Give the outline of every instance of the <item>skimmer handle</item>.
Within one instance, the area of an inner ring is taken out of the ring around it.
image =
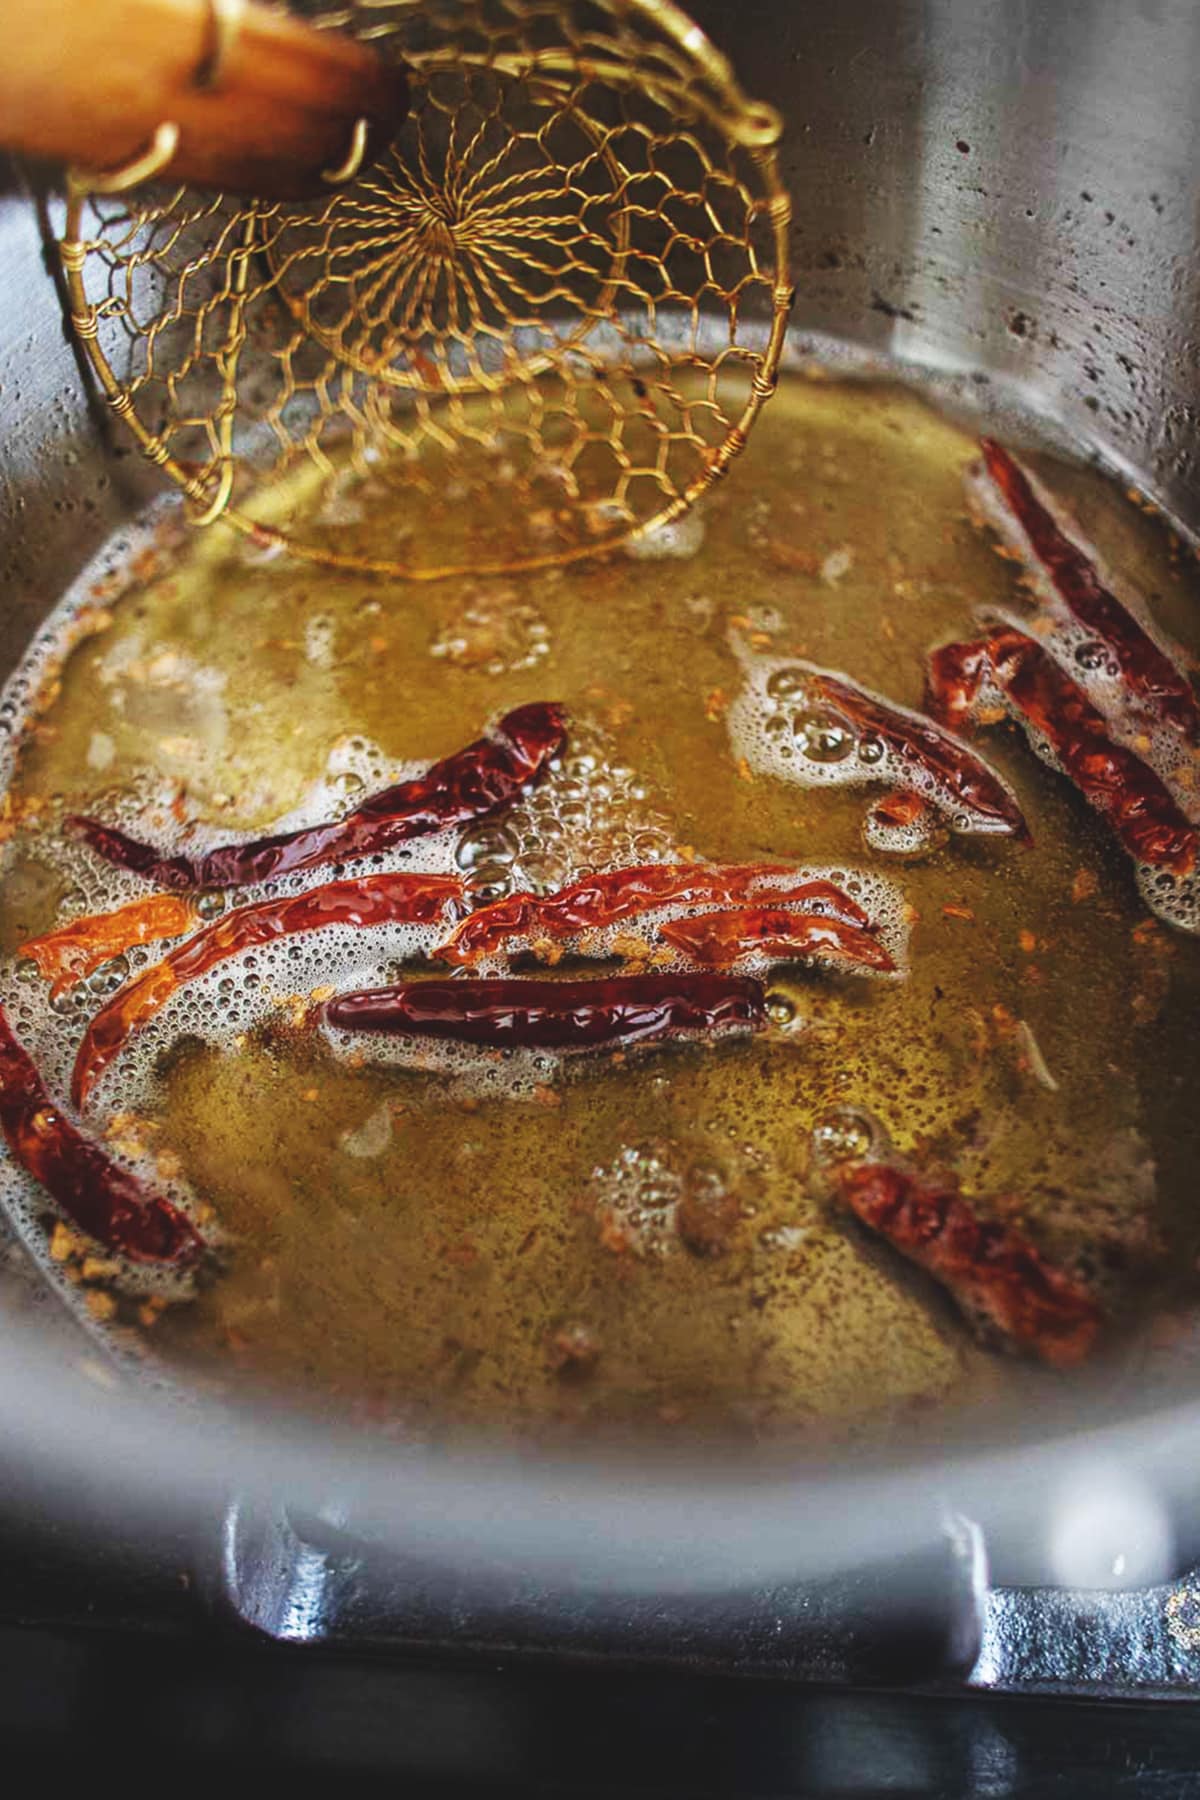
[[[401,65],[346,34],[316,28],[250,0],[0,0],[0,140],[10,148],[66,163],[91,190],[118,190],[150,177],[269,199],[304,198],[350,176],[393,137],[408,109],[407,83]]]

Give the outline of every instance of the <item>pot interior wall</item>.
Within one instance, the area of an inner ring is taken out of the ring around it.
[[[1059,423],[1066,437],[1126,472],[1183,525],[1200,529],[1200,425],[1196,395],[1200,288],[1200,121],[1192,95],[1200,54],[1200,9],[1184,0],[891,0],[845,0],[834,8],[792,0],[707,0],[695,14],[736,62],[747,90],[780,106],[788,122],[784,162],[795,205],[796,338],[816,333],[959,378],[965,392],[986,386]],[[47,240],[60,212],[49,177],[0,165],[0,674],[10,669],[42,614],[93,552],[157,490],[157,483],[89,393],[62,324],[62,298]]]
[[[1200,421],[1197,406],[1197,320],[1200,316],[1200,119],[1191,100],[1200,51],[1200,12],[1187,0],[1061,0],[1053,7],[1031,0],[848,0],[834,9],[790,0],[702,0],[696,17],[735,60],[748,90],[778,105],[786,117],[785,172],[795,199],[796,334],[817,331],[908,361],[996,384],[1131,475],[1178,520],[1195,527],[1200,513]],[[0,669],[10,667],[38,617],[83,561],[157,485],[87,390],[65,332],[46,226],[58,216],[49,179],[0,165],[0,414],[5,432],[0,487]]]

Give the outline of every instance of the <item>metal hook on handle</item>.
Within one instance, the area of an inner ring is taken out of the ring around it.
[[[112,171],[92,171],[73,168],[67,172],[68,188],[72,195],[98,194],[107,195],[121,194],[161,173],[170,162],[178,146],[180,134],[180,127],[172,121],[164,121],[156,130],[148,149]]]
[[[340,185],[352,180],[362,166],[366,150],[369,130],[369,120],[360,116],[355,124],[346,158],[340,166],[330,171],[322,171],[321,179],[331,185]]]

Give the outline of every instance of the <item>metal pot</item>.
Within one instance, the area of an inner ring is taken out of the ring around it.
[[[833,8],[799,0],[708,0],[697,17],[736,61],[747,86],[786,115],[785,172],[795,198],[796,340],[825,335],[942,377],[964,403],[980,387],[1057,423],[1067,438],[1127,474],[1185,528],[1200,530],[1200,438],[1197,325],[1200,320],[1200,130],[1193,98],[1200,65],[1200,11],[1188,0],[852,0]],[[1062,1575],[1057,1535],[1084,1490],[1105,1499],[1092,1521],[1097,1576],[1125,1557],[1118,1584],[1160,1577],[1171,1560],[1172,1532],[1191,1534],[1190,1459],[1200,1444],[1200,1404],[1177,1396],[1115,1421],[1100,1395],[1079,1392],[1028,1441],[1011,1432],[999,1448],[948,1451],[944,1463],[900,1467],[869,1459],[741,1477],[727,1468],[654,1476],[644,1470],[377,1449],[307,1429],[296,1419],[230,1418],[94,1385],[75,1341],[42,1329],[30,1307],[0,1332],[0,1408],[16,1495],[81,1516],[78,1498],[146,1520],[210,1521],[236,1490],[219,1580],[245,1616],[276,1635],[320,1636],[328,1593],[310,1571],[339,1567],[349,1541],[402,1548],[407,1570],[455,1567],[457,1585],[433,1582],[431,1606],[463,1607],[463,1583],[512,1575],[576,1592],[735,1592],[912,1550],[937,1538],[946,1503],[983,1521],[994,1543],[1020,1547],[1020,1571]],[[0,575],[3,673],[10,668],[48,605],[88,558],[155,490],[155,478],[110,431],[66,341],[48,236],[50,186],[13,168],[0,176]],[[278,1525],[281,1495],[335,1541],[305,1566],[304,1538]],[[968,1583],[977,1573],[977,1538],[959,1533],[957,1556]],[[596,1627],[620,1636],[623,1602]]]

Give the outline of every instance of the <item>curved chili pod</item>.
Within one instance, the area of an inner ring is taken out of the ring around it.
[[[885,973],[895,972],[896,963],[884,946],[868,931],[835,918],[775,908],[759,907],[711,912],[667,922],[660,929],[664,939],[699,962],[714,967],[726,967],[749,955],[767,956],[773,961],[817,960],[840,962]]]
[[[1006,833],[1028,843],[1029,831],[1016,798],[997,774],[968,747],[928,718],[885,701],[842,676],[801,663],[810,695],[840,711],[859,732],[883,745],[886,758],[886,778],[915,791],[951,817],[953,828],[959,831]]]
[[[33,1062],[14,1035],[7,1017],[0,1007],[0,1127],[17,1163],[40,1182],[70,1220],[106,1247],[141,1263],[184,1265],[203,1250],[203,1240],[186,1214],[166,1197],[146,1188],[130,1171],[114,1161],[64,1117],[49,1096]]]
[[[1200,745],[1200,706],[1188,677],[1105,583],[1095,563],[1070,536],[1029,475],[1005,448],[988,437],[980,441],[985,466],[995,500],[988,513],[1034,572],[1042,574],[1061,603],[1076,620],[1103,640],[1114,656],[1127,689],[1151,713],[1176,728],[1191,745]]]
[[[937,812],[955,833],[1009,836],[1028,842],[1028,833],[1018,801],[1008,786],[975,750],[926,715],[901,706],[862,687],[843,673],[795,658],[763,658],[734,633],[729,641],[743,668],[743,686],[725,714],[733,752],[751,771],[806,788],[835,786],[900,788],[914,793]]]
[[[432,766],[424,775],[383,790],[337,822],[216,848],[196,855],[163,856],[161,852],[89,817],[73,816],[65,822],[101,856],[167,889],[177,891],[250,885],[321,864],[382,853],[409,839],[472,821],[511,801],[538,776],[565,743],[564,713],[556,703],[531,703],[507,713],[491,733]]]
[[[345,880],[237,909],[203,930],[126,985],[92,1018],[78,1050],[72,1077],[72,1098],[82,1108],[99,1075],[113,1062],[135,1030],[153,1016],[182,985],[197,979],[221,962],[245,950],[289,936],[337,925],[360,927],[396,922],[430,924],[441,922],[463,895],[463,884],[455,877],[398,872]]]
[[[733,1029],[761,1029],[766,1022],[764,989],[758,981],[743,977],[653,974],[594,980],[523,979],[423,981],[346,995],[327,1003],[326,1019],[343,1030],[452,1040],[492,1048],[588,1049],[611,1044],[630,1044],[686,1032],[717,1033]]]
[[[808,877],[786,864],[716,865],[683,863],[640,865],[589,875],[547,897],[519,892],[474,911],[435,954],[441,960],[466,965],[500,949],[510,938],[562,940],[584,931],[600,929],[671,903],[731,904],[758,896],[775,903],[794,902],[821,909],[849,924],[866,928],[870,918],[860,905],[827,879]],[[798,877],[791,885],[770,885],[789,876]]]
[[[1128,749],[1112,740],[1107,722],[1081,689],[1037,640],[1010,626],[976,642],[951,644],[933,653],[929,671],[929,704],[957,723],[970,718],[990,687],[1034,734],[1034,749],[1045,746],[1053,760],[1106,819],[1118,839],[1141,864],[1186,877],[1196,865],[1200,834],[1156,772]]]
[[[52,981],[51,993],[56,996],[70,988],[98,967],[133,946],[180,937],[194,926],[199,916],[191,902],[178,895],[158,894],[135,900],[111,912],[79,918],[20,946],[18,954],[33,960],[41,974]]]
[[[1103,1312],[1083,1285],[1049,1263],[1022,1233],[998,1221],[980,1218],[962,1195],[953,1175],[922,1179],[897,1163],[871,1161],[840,1164],[833,1172],[833,1186],[839,1201],[901,1254],[934,1277],[968,1315],[985,1319],[1008,1339],[1054,1367],[1077,1365],[1088,1355],[1103,1324]]]

